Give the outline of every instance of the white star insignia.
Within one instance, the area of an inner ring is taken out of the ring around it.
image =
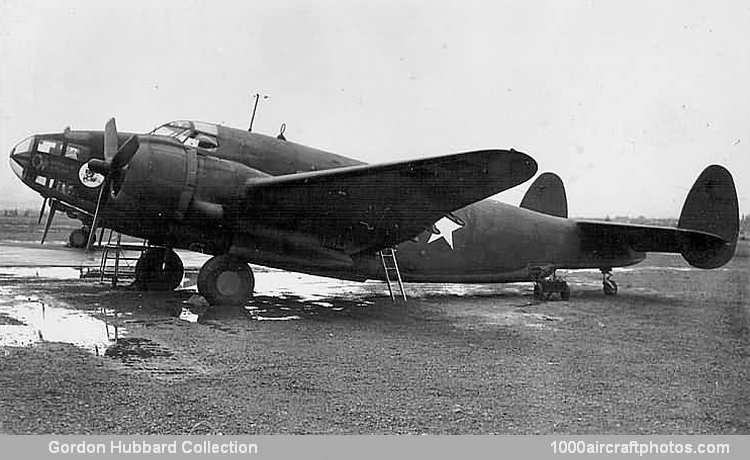
[[[440,239],[444,239],[451,249],[454,249],[453,240],[453,233],[464,226],[447,217],[443,217],[433,225],[438,231],[438,233],[432,233],[427,243],[431,243]]]

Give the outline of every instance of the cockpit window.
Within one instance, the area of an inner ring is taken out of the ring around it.
[[[14,148],[10,154],[18,154],[28,152],[30,151],[34,140],[34,135],[19,142]]]
[[[212,136],[218,136],[218,130],[216,125],[208,123],[200,122],[196,121],[194,124],[196,130]]]
[[[185,128],[192,129],[192,122],[183,120],[178,120],[168,123],[168,124],[175,127]]]
[[[179,141],[183,141],[186,136],[184,136],[186,132],[189,132],[189,129],[182,128],[165,125],[153,130],[151,134],[156,135],[177,138],[183,137]]]
[[[155,135],[171,137],[191,147],[195,147],[206,150],[215,150],[218,146],[218,129],[216,125],[211,123],[186,121],[184,120],[179,120],[170,122],[155,129],[150,134]]]

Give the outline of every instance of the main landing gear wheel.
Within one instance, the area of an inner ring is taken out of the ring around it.
[[[69,236],[69,243],[70,247],[75,248],[83,248],[86,246],[89,236],[89,228],[83,227],[72,231]]]
[[[219,255],[208,260],[199,271],[197,283],[199,293],[212,305],[243,305],[251,298],[254,287],[254,276],[249,266],[241,260],[229,255]]]
[[[604,294],[612,296],[616,295],[618,291],[618,287],[616,283],[612,278],[611,269],[602,269],[603,283],[603,290]]]
[[[163,291],[172,290],[179,286],[182,280],[184,272],[183,264],[179,257],[172,249],[166,248],[150,248],[141,255],[136,264],[135,269],[136,280],[135,285],[139,288],[144,290]]]

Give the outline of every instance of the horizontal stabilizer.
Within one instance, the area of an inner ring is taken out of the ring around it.
[[[699,231],[669,227],[593,221],[586,221],[580,220],[577,224],[582,233],[582,240],[585,247],[616,247],[622,245],[626,245],[639,252],[662,252],[681,253],[685,250],[694,247],[704,247],[723,246],[729,243],[720,236],[715,234]]]
[[[564,218],[568,218],[567,200],[563,182],[559,176],[551,172],[547,172],[540,175],[533,183],[526,193],[521,202],[520,207],[545,214]]]
[[[713,165],[706,168],[699,177],[690,191],[683,207],[677,228],[592,221],[576,221],[581,233],[582,246],[586,249],[602,252],[627,246],[638,252],[664,252],[681,253],[687,262],[693,266],[706,269],[716,268],[725,264],[733,257],[739,230],[738,204],[734,183],[731,175],[724,167]]]

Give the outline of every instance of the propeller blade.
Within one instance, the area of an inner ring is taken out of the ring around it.
[[[111,118],[105,123],[104,140],[104,158],[107,163],[111,163],[118,150],[118,137],[115,119]]]
[[[40,244],[44,244],[54,217],[57,210],[57,201],[51,198],[50,203],[50,211],[45,226],[42,238]]]
[[[105,179],[104,183],[101,185],[94,216],[91,227],[89,231],[88,240],[86,246],[86,252],[90,251],[93,241],[96,237],[96,231],[98,223],[100,216],[100,211],[102,206],[104,193],[109,189],[109,180]]]
[[[38,219],[38,224],[41,224],[41,222],[44,216],[45,210],[47,204],[48,198],[46,197],[44,197],[43,203],[42,203]]]
[[[117,152],[111,161],[111,168],[114,170],[119,170],[128,164],[139,148],[139,142],[137,136],[133,135],[125,141],[121,147],[117,151]]]

